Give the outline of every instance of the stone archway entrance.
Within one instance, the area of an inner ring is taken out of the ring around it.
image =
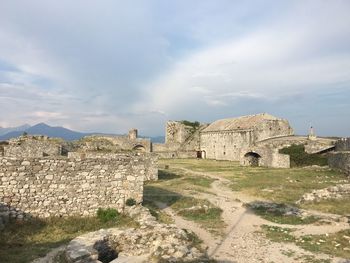
[[[260,160],[261,156],[257,153],[253,152],[249,152],[244,155],[244,162],[246,166],[251,166],[256,167],[260,165]]]
[[[133,147],[132,150],[138,152],[145,152],[146,150],[144,146],[142,145],[137,145]]]
[[[204,151],[197,151],[197,158],[200,159],[206,159],[206,152]]]

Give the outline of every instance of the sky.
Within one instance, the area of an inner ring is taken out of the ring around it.
[[[138,128],[140,134],[150,136],[164,135],[165,121],[170,120],[188,120],[208,123],[219,119],[266,112],[279,117],[288,119],[297,134],[307,134],[310,126],[314,127],[316,134],[323,136],[350,136],[350,0],[287,0],[283,1],[255,0],[240,1],[232,0],[131,0],[127,1],[111,0],[33,0],[29,1],[0,0],[0,127],[17,126],[26,123],[33,125],[40,122],[86,132],[127,133],[130,128]]]

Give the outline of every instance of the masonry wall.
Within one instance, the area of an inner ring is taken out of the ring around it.
[[[146,152],[151,152],[151,143],[150,139],[138,138],[131,138],[128,136],[89,136],[84,138],[79,142],[81,143],[80,148],[85,151],[94,151],[101,150],[105,151],[116,152],[125,150],[129,151],[137,149],[141,149]]]
[[[60,156],[62,152],[62,146],[56,141],[47,137],[43,136],[23,136],[10,140],[8,145],[3,145],[3,155],[9,157],[30,157],[35,158],[33,157],[56,156]]]
[[[80,159],[58,158],[10,158],[6,157],[0,158],[0,218],[5,221],[10,217],[20,219],[32,216],[42,217],[57,216],[68,216],[77,215],[81,216],[94,215],[99,207],[112,207],[121,211],[125,205],[125,201],[129,198],[133,198],[138,202],[142,202],[143,196],[143,184],[146,171],[142,157],[134,156],[121,156],[117,158]]]
[[[69,158],[78,159],[102,159],[100,158],[109,159],[118,159],[124,156],[135,157],[140,159],[145,170],[144,177],[145,175],[145,181],[159,180],[158,179],[158,155],[153,153],[111,153],[91,152],[69,152],[68,155]]]
[[[348,175],[350,176],[350,151],[343,151],[345,152],[340,152],[330,153],[328,156],[328,163],[329,167],[333,168],[338,169],[344,172]]]
[[[241,147],[247,147],[252,144],[252,131],[221,131],[219,132],[205,132],[201,133],[200,144],[201,151],[204,151],[206,158],[211,159],[222,160],[239,161],[240,159]]]
[[[336,151],[350,151],[350,138],[343,138],[339,140],[336,143]]]
[[[276,137],[293,135],[294,133],[293,129],[292,129],[287,120],[264,120],[259,125],[258,124],[254,130],[254,142],[267,139]]]

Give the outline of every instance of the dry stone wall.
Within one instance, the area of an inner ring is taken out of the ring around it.
[[[146,172],[145,163],[142,156],[125,156],[110,158],[95,158],[75,159],[62,157],[50,158],[14,158],[4,157],[0,158],[0,215],[1,221],[6,221],[10,218],[22,219],[28,217],[70,216],[75,215],[83,216],[94,215],[99,207],[112,207],[120,211],[124,209],[126,199],[131,198],[135,199],[138,203],[142,202],[144,176]]]
[[[157,166],[158,162],[158,155],[153,153],[130,153],[126,154],[118,153],[110,153],[90,152],[69,152],[68,155],[69,158],[80,159],[92,158],[93,159],[118,159],[121,157],[125,156],[136,157],[141,159],[144,167],[145,172],[144,173],[145,181],[159,180],[158,179],[158,170]]]
[[[10,139],[7,145],[3,145],[3,155],[7,157],[29,157],[33,158],[38,157],[36,158],[47,156],[60,156],[62,153],[62,145],[58,139],[50,138],[46,136],[35,136],[30,135],[26,136],[21,136],[17,138]]]

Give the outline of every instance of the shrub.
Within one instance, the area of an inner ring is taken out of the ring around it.
[[[200,125],[201,124],[197,121],[192,122],[187,120],[182,120],[181,123],[187,126],[189,126],[193,128],[193,129],[197,129]]]
[[[99,208],[97,211],[97,217],[100,221],[105,222],[111,221],[116,219],[119,215],[119,213],[116,209],[112,208],[102,209],[104,208]]]
[[[279,152],[283,154],[287,154],[290,155],[290,159],[291,167],[298,167],[316,165],[322,166],[326,166],[327,164],[327,157],[323,155],[319,154],[309,154],[305,152],[305,148],[304,145],[292,145],[292,146],[281,149]]]
[[[132,206],[136,205],[136,203],[135,199],[131,198],[128,198],[126,201],[126,205],[128,206]]]

